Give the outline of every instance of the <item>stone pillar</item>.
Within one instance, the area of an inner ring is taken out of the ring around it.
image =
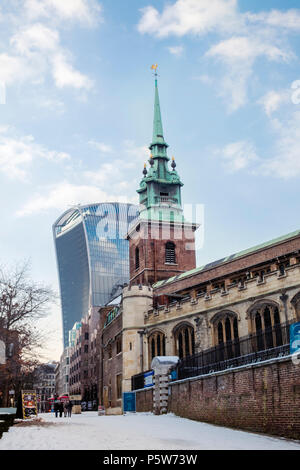
[[[148,349],[144,337],[144,316],[152,305],[153,297],[153,292],[151,288],[147,286],[132,286],[123,288],[122,317],[123,338],[122,355],[123,366],[122,387],[123,392],[131,391],[131,377],[136,374],[142,372],[142,369],[147,370],[148,358]]]
[[[151,367],[154,371],[154,376],[153,383],[154,381],[153,400],[153,413],[157,415],[167,413],[168,405],[168,400],[169,378],[169,374],[170,368],[178,363],[179,359],[177,356],[157,356],[152,360]]]

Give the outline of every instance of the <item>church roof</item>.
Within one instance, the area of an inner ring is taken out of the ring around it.
[[[206,270],[219,266],[228,262],[233,261],[244,256],[248,255],[272,246],[294,238],[300,235],[300,230],[296,230],[298,231],[293,232],[252,247],[210,263],[185,272],[175,276],[169,278],[165,280],[159,281],[153,285],[153,289],[164,286],[171,283],[199,273]]]

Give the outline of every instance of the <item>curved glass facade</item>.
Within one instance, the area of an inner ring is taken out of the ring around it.
[[[64,347],[68,346],[68,334],[75,323],[88,314],[90,307],[103,306],[120,294],[121,286],[129,280],[129,243],[126,237],[129,226],[138,215],[138,206],[122,203],[100,203],[75,207],[65,212],[53,225],[53,232],[56,251],[60,288],[63,326]]]

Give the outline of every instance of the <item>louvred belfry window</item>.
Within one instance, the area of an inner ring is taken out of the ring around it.
[[[175,244],[172,242],[168,242],[166,243],[165,258],[165,262],[175,264],[176,262]]]
[[[138,269],[140,265],[139,254],[139,249],[138,246],[135,250],[135,268]]]

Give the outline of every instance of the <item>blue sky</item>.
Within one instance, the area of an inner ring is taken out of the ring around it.
[[[300,12],[298,1],[194,0],[98,0],[2,0],[0,4],[0,157],[1,228],[0,235],[0,264],[8,266],[21,259],[31,259],[33,277],[58,288],[55,257],[51,228],[57,217],[72,204],[116,200],[133,202],[152,136],[154,85],[150,65],[159,64],[159,89],[165,138],[170,147],[168,156],[175,155],[179,174],[184,182],[183,203],[205,204],[204,244],[198,255],[198,265],[203,264],[300,228],[299,180],[300,176],[299,142],[300,138]],[[52,330],[45,353],[49,358],[58,359],[61,349],[61,324],[59,307],[54,307],[42,327]]]

